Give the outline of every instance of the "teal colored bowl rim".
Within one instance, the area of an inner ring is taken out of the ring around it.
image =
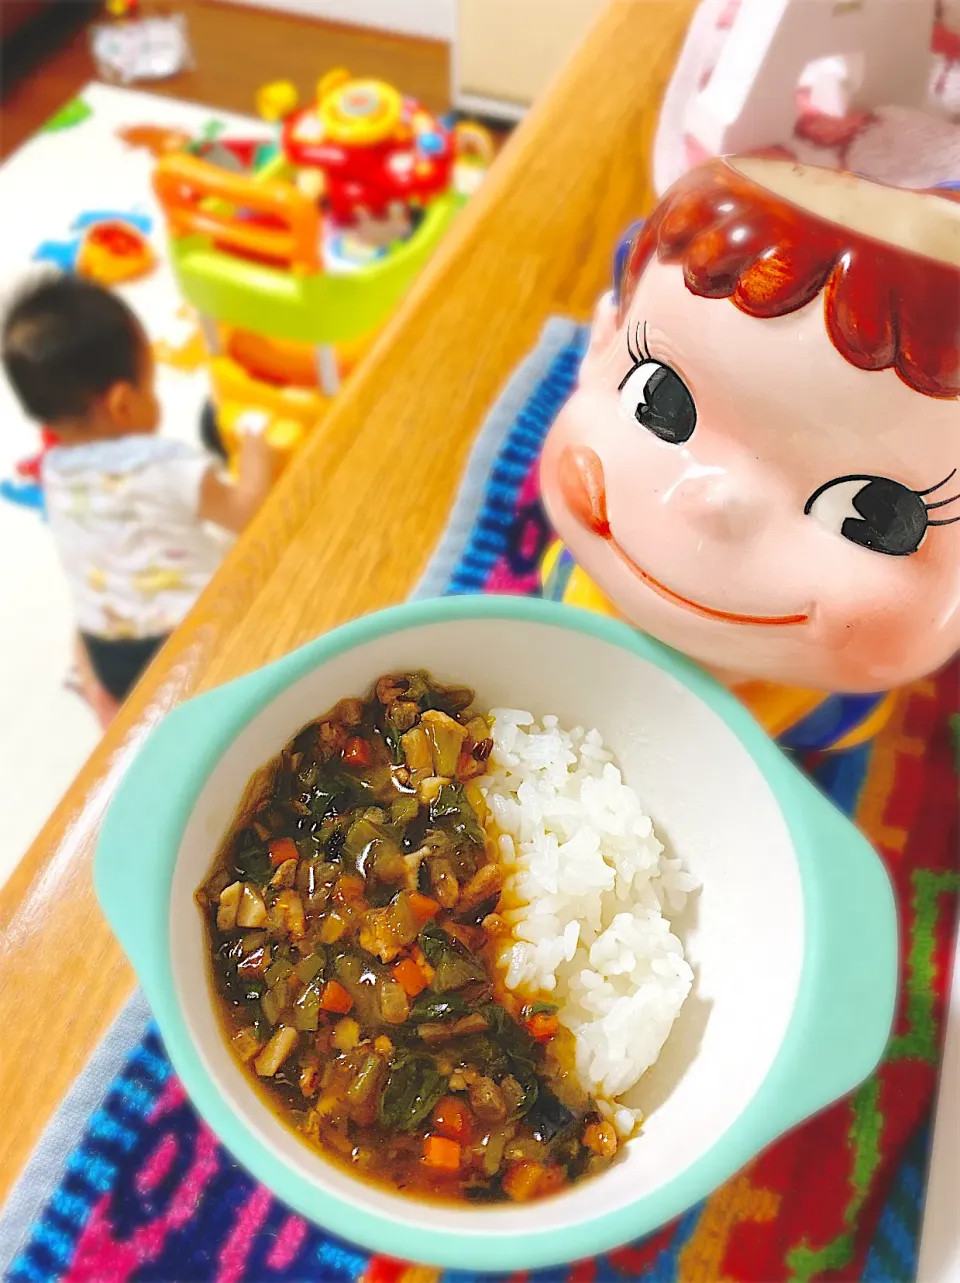
[[[487,1271],[539,1268],[598,1254],[650,1233],[708,1195],[780,1134],[857,1086],[879,1063],[892,1025],[898,974],[897,920],[892,888],[882,863],[865,838],[780,751],[733,695],[693,663],[620,622],[553,602],[518,597],[464,596],[406,603],[347,623],[268,666],[178,706],[153,730],[122,781],[104,820],[95,856],[94,881],[100,904],[141,980],[173,1065],[198,1111],[239,1162],[289,1206],[328,1230],[378,1253],[448,1267]],[[526,621],[581,632],[632,652],[679,680],[720,716],[749,752],[776,798],[794,845],[804,901],[804,952],[797,995],[782,1044],[758,1091],[712,1147],[677,1176],[633,1204],[560,1229],[538,1230],[534,1209],[520,1232],[493,1235],[483,1228],[483,1212],[477,1209],[477,1231],[424,1230],[345,1201],[305,1183],[251,1131],[224,1101],[200,1060],[176,1000],[170,953],[169,907],[174,867],[187,820],[214,766],[241,728],[287,687],[340,653],[393,632],[454,620],[499,619]]]

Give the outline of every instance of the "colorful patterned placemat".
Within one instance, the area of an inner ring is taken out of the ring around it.
[[[868,749],[821,763],[815,774],[841,807],[854,816],[883,854],[897,890],[904,966],[895,1031],[880,1069],[861,1088],[781,1140],[701,1204],[650,1237],[595,1260],[507,1278],[513,1283],[674,1283],[772,1283],[818,1279],[900,1283],[914,1276],[931,1119],[941,1047],[943,1000],[960,878],[956,868],[958,806],[956,750],[949,737],[958,677],[954,668],[905,691],[890,725]],[[348,1246],[291,1213],[233,1162],[189,1106],[140,997],[134,998],[49,1127],[0,1220],[0,1267],[12,1283],[149,1281],[165,1283],[302,1280],[313,1283],[473,1283],[477,1274],[401,1264]],[[477,440],[449,527],[417,595],[487,591],[534,592],[537,561],[550,535],[538,499],[535,464],[544,434],[573,385],[586,335],[569,321],[550,321],[534,354],[517,370]]]

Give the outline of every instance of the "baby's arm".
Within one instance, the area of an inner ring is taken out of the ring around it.
[[[245,433],[242,438],[238,459],[238,476],[235,482],[226,478],[216,464],[207,469],[201,481],[199,505],[199,517],[237,533],[243,530],[255,514],[275,479],[279,462],[279,455],[267,442],[263,434]]]

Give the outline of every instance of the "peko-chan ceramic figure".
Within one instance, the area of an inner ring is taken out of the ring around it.
[[[960,208],[949,196],[882,187],[853,176],[765,158],[714,161],[681,178],[618,254],[616,290],[599,303],[577,389],[548,434],[540,476],[547,511],[562,542],[548,551],[544,566],[545,595],[620,616],[711,669],[730,684],[780,743],[798,750],[849,748],[871,737],[887,715],[890,689],[936,670],[960,649]]]

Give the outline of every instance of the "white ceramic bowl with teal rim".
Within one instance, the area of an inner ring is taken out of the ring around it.
[[[690,663],[617,622],[551,603],[519,598],[463,597],[408,604],[350,623],[259,671],[176,708],[152,733],[124,780],[103,824],[94,878],[101,904],[140,977],[174,1066],[199,1112],[241,1163],[291,1207],[338,1235],[399,1258],[491,1271],[543,1266],[602,1252],[648,1233],[703,1198],[776,1137],[857,1085],[878,1063],[891,1027],[897,979],[897,928],[890,882],[871,846],[774,745],[732,696]],[[652,816],[661,839],[703,883],[676,926],[696,974],[695,986],[658,1062],[628,1100],[648,1113],[642,1132],[606,1172],[542,1203],[462,1208],[418,1202],[357,1180],[310,1149],[272,1115],[224,1043],[212,1003],[201,918],[192,898],[232,820],[248,779],[305,723],[344,696],[364,694],[377,675],[423,667],[438,679],[474,686],[480,706],[519,706],[599,729]]]

